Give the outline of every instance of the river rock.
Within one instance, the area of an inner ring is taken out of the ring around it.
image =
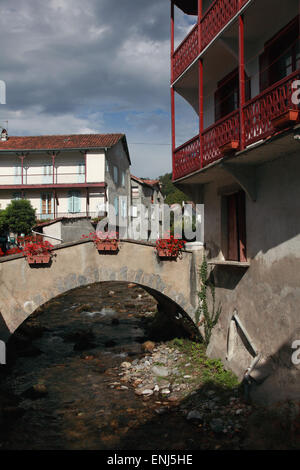
[[[121,367],[127,369],[129,369],[131,367],[131,363],[129,362],[124,361],[124,362],[121,363]]]
[[[169,375],[169,371],[166,367],[162,366],[153,366],[152,368],[152,372],[156,375],[162,377],[167,377]]]
[[[153,389],[152,391],[149,387],[149,389],[145,389],[142,391],[142,395],[152,395],[153,393]]]
[[[210,427],[214,432],[219,433],[223,432],[224,426],[224,422],[219,418],[215,418],[210,421]]]
[[[45,397],[48,393],[46,386],[43,384],[35,384],[24,392],[23,393],[22,395],[27,398],[34,399]]]
[[[189,412],[188,413],[186,417],[187,420],[192,420],[203,421],[203,416],[198,410],[194,409]]]
[[[146,352],[152,352],[155,347],[155,343],[151,341],[147,341],[142,344],[142,350]]]

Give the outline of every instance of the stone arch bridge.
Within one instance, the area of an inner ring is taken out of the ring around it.
[[[161,260],[156,256],[154,245],[146,242],[120,241],[119,245],[120,249],[117,254],[100,254],[91,240],[82,240],[74,242],[59,245],[54,248],[55,255],[49,266],[30,267],[22,255],[13,255],[0,259],[0,339],[6,341],[9,337],[20,325],[30,315],[40,306],[59,295],[78,287],[100,282],[111,281],[122,281],[135,283],[144,288],[163,305],[175,313],[180,310],[193,321],[197,305],[197,275],[198,265],[197,252],[183,252],[181,257],[175,261]]]

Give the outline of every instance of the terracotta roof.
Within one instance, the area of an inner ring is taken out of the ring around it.
[[[158,184],[161,182],[158,179],[156,180],[147,179],[139,178],[131,174],[131,178],[137,182],[141,184],[144,184],[153,187],[153,186]]]
[[[123,137],[126,145],[126,139],[124,134],[76,134],[74,135],[52,135],[30,136],[9,136],[7,141],[0,141],[0,152],[4,150],[10,151],[17,150],[21,151],[30,150],[48,150],[71,149],[75,149],[82,148],[82,149],[111,147],[118,143]]]

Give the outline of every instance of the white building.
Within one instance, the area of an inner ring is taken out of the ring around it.
[[[100,209],[105,210],[108,203],[118,208],[118,196],[126,196],[129,205],[130,199],[130,159],[125,134],[48,135],[28,137],[9,136],[4,129],[1,134],[0,149],[0,209],[5,209],[12,199],[25,198],[29,200],[36,211],[37,220],[53,219],[60,217],[88,216],[97,217]],[[123,217],[128,215],[128,208],[122,204]]]

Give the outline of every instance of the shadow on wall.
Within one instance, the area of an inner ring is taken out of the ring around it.
[[[241,280],[245,274],[248,268],[240,268],[242,267],[216,265],[212,269],[209,276],[209,281],[213,283],[216,288],[222,288],[232,290],[234,290]]]

